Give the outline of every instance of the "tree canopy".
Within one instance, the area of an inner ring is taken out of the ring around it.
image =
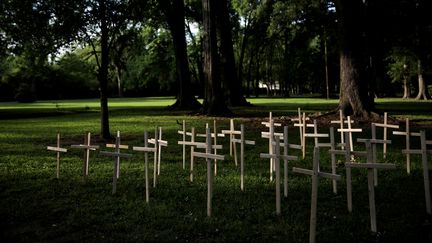
[[[101,100],[101,132],[105,138],[109,138],[108,97],[121,96],[174,95],[178,98],[174,107],[181,109],[199,109],[198,97],[204,98],[203,112],[209,114],[227,114],[230,106],[247,105],[245,98],[252,95],[291,96],[314,94],[325,97],[340,97],[340,107],[347,115],[368,116],[374,109],[374,97],[399,95],[405,98],[430,99],[429,87],[432,71],[432,21],[427,15],[432,3],[425,0],[386,0],[382,1],[344,0],[297,0],[293,1],[275,0],[188,1],[85,0],[55,1],[51,0],[5,0],[0,3],[0,100],[16,100],[29,102],[40,99],[78,98],[99,96]],[[209,14],[207,6],[213,6]],[[56,92],[46,92],[47,88]]]

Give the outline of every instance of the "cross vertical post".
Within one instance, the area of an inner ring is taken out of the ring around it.
[[[235,139],[234,137],[233,142],[236,143],[240,143],[240,167],[241,175],[240,180],[241,178],[240,186],[242,191],[244,191],[244,148],[245,144],[250,145],[255,145],[255,141],[245,140],[244,133],[244,126],[245,125],[241,124],[240,137],[240,139]],[[234,149],[236,149],[235,146]]]
[[[130,157],[133,155],[120,153],[120,149],[127,149],[129,145],[121,145],[120,136],[120,131],[117,131],[116,142],[115,144],[108,144],[105,146],[113,148],[111,147],[115,147],[115,152],[111,152],[101,151],[100,154],[106,156],[115,157],[114,167],[113,176],[113,185],[112,194],[116,194],[117,182],[118,177],[119,179],[120,172],[120,168],[119,170],[120,164],[120,157]]]
[[[402,153],[419,154],[422,156],[423,181],[424,183],[425,196],[426,210],[429,215],[432,215],[431,198],[430,186],[429,171],[428,158],[428,154],[432,154],[432,150],[427,150],[427,144],[432,144],[432,142],[430,141],[426,141],[426,133],[423,129],[420,133],[421,146],[420,150],[403,150]]]
[[[156,147],[152,148],[148,147],[148,134],[146,130],[144,133],[144,147],[142,147],[134,146],[133,149],[135,151],[144,152],[145,171],[145,188],[146,188],[145,192],[146,202],[149,203],[149,187],[148,164],[148,154],[149,152],[153,152],[154,153],[157,149]]]
[[[312,181],[311,204],[310,227],[309,242],[314,243],[316,239],[316,234],[317,212],[318,188],[319,181],[319,177],[322,177],[330,179],[338,180],[342,179],[340,175],[333,174],[322,172],[320,170],[320,162],[319,147],[314,147],[313,156],[313,169],[311,170],[300,168],[293,167],[293,172],[300,173],[312,176]]]
[[[57,140],[56,147],[48,146],[47,145],[47,150],[56,152],[56,178],[59,179],[60,169],[60,153],[63,152],[67,152],[67,149],[59,147],[61,146],[60,141],[60,133],[57,133]]]
[[[89,162],[90,150],[94,151],[100,148],[96,145],[91,145],[91,134],[92,133],[88,132],[87,133],[84,137],[84,144],[75,145],[71,145],[71,148],[84,149],[84,157],[83,172],[84,180],[86,180],[88,176],[89,172]]]

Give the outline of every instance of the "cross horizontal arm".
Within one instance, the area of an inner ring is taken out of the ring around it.
[[[210,159],[223,160],[225,159],[225,156],[223,155],[210,154],[206,153],[198,152],[194,152],[193,151],[192,156],[197,157]]]
[[[47,146],[47,150],[59,152],[67,152],[67,149],[58,147]]]
[[[410,150],[402,150],[402,153],[405,154],[422,154],[423,152],[422,150],[418,149],[414,149]],[[432,154],[432,150],[428,150],[426,151],[428,154]]]
[[[330,150],[328,151],[330,154],[343,155],[347,153],[346,150]]]
[[[269,138],[270,136],[270,132],[261,132],[262,139],[263,138]],[[283,137],[283,133],[274,132],[273,135],[276,136]]]
[[[162,140],[158,140],[158,144],[162,146],[168,146],[168,141]],[[151,144],[155,144],[156,142],[154,138],[150,139],[147,141]]]
[[[338,124],[342,123],[338,120],[335,120],[330,122],[333,124]],[[350,120],[350,123],[354,123],[354,121],[352,120]],[[347,119],[346,121],[345,119],[344,123],[348,123]]]
[[[344,128],[342,129],[340,128],[336,130],[339,132],[362,132],[362,129],[360,128],[355,128],[347,129],[349,128]]]
[[[231,134],[240,135],[241,133],[241,131],[233,130],[222,130],[222,132],[221,130],[222,134]]]
[[[207,135],[205,134],[196,134],[197,137],[207,137]],[[217,137],[225,137],[225,134],[219,133],[218,132]],[[214,133],[211,133],[211,137],[214,138],[215,137]]]
[[[199,142],[183,141],[178,141],[178,144],[181,145],[193,146],[197,146],[199,144],[204,146],[205,148],[206,144],[207,143]]]
[[[396,165],[395,164],[383,163],[345,163],[345,166],[348,167],[352,168],[356,168],[379,169],[396,169]]]
[[[103,155],[113,157],[119,157],[128,158],[133,156],[131,154],[127,154],[123,153],[113,152],[101,151],[100,154]]]
[[[301,145],[293,144],[288,144],[288,147],[294,149],[302,149],[302,146]],[[282,144],[281,146],[283,146]]]
[[[298,157],[296,156],[285,155],[269,154],[260,153],[260,158],[279,158],[289,160],[298,160]]]
[[[304,135],[305,137],[320,138],[325,138],[330,136],[327,134],[310,133],[309,133],[305,133]]]
[[[156,150],[156,148],[145,147],[141,147],[135,146],[133,148],[134,151],[145,152],[155,152]]]
[[[85,145],[79,144],[81,145],[71,145],[71,148],[84,149],[96,150],[100,148],[99,147],[98,145]]]
[[[386,124],[378,123],[371,123],[373,124],[377,127],[381,127],[386,128],[384,127],[388,128],[399,129],[399,125]]]
[[[370,141],[371,144],[382,144],[387,143],[385,144],[390,144],[392,143],[391,140],[375,139],[363,139],[359,138],[358,137],[357,142],[366,143]]]
[[[406,136],[407,134],[407,132],[399,131],[393,131],[393,135],[402,135]],[[416,132],[412,132],[414,133],[409,133],[410,136],[420,136],[420,133]]]
[[[324,178],[336,180],[341,180],[341,176],[339,175],[323,172],[318,172],[317,175]],[[315,173],[311,170],[301,168],[293,167],[293,172],[298,173],[304,174],[312,176]]]
[[[261,124],[267,126],[265,127],[270,127],[270,122],[261,122]],[[273,126],[280,126],[283,124],[279,123],[273,123]]]
[[[331,147],[332,146],[331,143],[319,143],[318,142],[317,147],[323,148],[327,147]]]
[[[255,145],[255,141],[249,140],[244,140],[244,143],[248,145]],[[241,143],[243,141],[240,139],[233,139],[233,142],[237,143]]]
[[[116,144],[106,144],[106,147],[109,148],[116,148]],[[119,145],[119,148],[122,149],[127,149],[130,147],[127,145]]]

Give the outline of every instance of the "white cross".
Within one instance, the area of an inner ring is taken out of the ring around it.
[[[346,140],[348,144],[349,142],[349,146],[351,150],[352,152],[353,150],[353,144],[352,133],[355,132],[362,132],[362,129],[360,128],[352,128],[351,125],[352,122],[351,121],[350,116],[347,116],[347,122],[348,128],[342,128],[337,130],[338,132],[347,133],[348,135],[348,140],[345,136],[345,142]]]
[[[272,112],[269,112],[269,122],[261,122],[261,124],[262,124],[269,128],[269,130],[267,134],[266,132],[262,133],[262,135],[263,138],[268,138],[269,140],[269,154],[273,154],[273,146],[275,133],[274,128],[276,126],[281,126],[281,124],[279,123],[274,123],[274,119],[272,117]],[[270,181],[273,181],[273,171],[275,170],[274,167],[274,158],[270,158]]]
[[[239,135],[240,133],[240,131],[237,131],[235,130],[234,121],[233,119],[230,119],[230,129],[228,130],[221,130],[222,134],[229,134],[230,142],[229,140],[230,146],[230,156],[232,156],[234,151],[235,160],[235,164],[237,165],[236,148],[236,144],[233,140],[235,139],[235,135]]]
[[[329,134],[325,133],[318,133],[318,128],[316,120],[314,120],[313,124],[306,124],[309,125],[313,125],[308,127],[314,127],[314,132],[312,133],[305,133],[304,136],[305,140],[307,137],[314,138],[315,146],[315,147],[322,148],[330,148],[330,152],[331,151],[335,149],[334,128],[330,126],[330,143],[320,143],[318,139],[321,138],[325,138],[329,137]],[[336,174],[336,158],[334,153],[331,153],[331,160],[332,174]],[[337,180],[333,178],[332,182],[333,188],[333,193],[337,195]]]
[[[372,161],[375,161],[373,162],[378,163],[377,157],[376,155],[377,151],[376,146],[378,144],[391,144],[391,140],[387,140],[385,135],[385,139],[376,139],[376,124],[374,123],[371,124],[372,130],[372,139],[357,139],[357,142],[361,142],[363,143],[370,142],[372,147],[371,153],[372,151]],[[378,170],[376,169],[374,169],[374,186],[377,186],[378,184]]]
[[[182,135],[182,142],[183,142],[182,146],[183,150],[182,149],[183,166],[183,170],[185,169],[186,159],[186,144],[184,144],[186,141],[186,136],[187,134],[186,129],[185,120],[183,120],[182,125],[182,130],[180,130],[179,129],[178,134]]]
[[[299,127],[300,131],[300,138],[302,153],[302,157],[304,160],[305,156],[306,146],[305,136],[304,136],[306,132],[306,127],[308,127],[308,125],[306,123],[307,120],[310,120],[306,118],[306,114],[304,112],[303,115],[301,119],[301,121],[299,121],[299,123],[294,124],[295,127]]]
[[[210,129],[208,127],[206,130],[207,137],[206,138],[206,151],[205,153],[197,152],[193,152],[192,155],[194,157],[205,158],[207,163],[207,190],[208,188],[207,195],[207,216],[211,218],[212,206],[213,183],[213,176],[211,164],[211,161],[216,159],[217,160],[223,160],[226,158],[222,155],[211,154],[212,145]]]
[[[340,175],[321,172],[319,163],[320,163],[319,147],[314,147],[313,160],[313,169],[311,170],[300,168],[293,167],[293,172],[300,173],[312,176],[312,183],[311,204],[310,227],[310,233],[309,242],[315,242],[316,234],[317,211],[318,189],[319,177],[335,180],[340,180],[341,176]]]
[[[100,154],[106,156],[115,157],[116,159],[114,163],[113,182],[113,187],[112,194],[116,194],[117,180],[119,178],[120,172],[120,168],[119,170],[120,164],[120,159],[121,157],[126,158],[128,158],[132,156],[131,154],[125,154],[120,152],[120,149],[128,149],[128,145],[121,145],[120,136],[120,131],[117,131],[116,142],[115,144],[107,144],[106,147],[111,148],[115,148],[115,152],[113,152],[101,151]]]
[[[96,145],[91,145],[91,134],[89,131],[84,137],[84,144],[75,145],[71,145],[71,148],[84,149],[84,169],[83,167],[84,173],[84,177],[85,179],[88,177],[89,171],[89,163],[90,151],[94,151],[100,148]]]
[[[280,138],[275,138],[273,139],[275,144],[274,148],[274,152],[267,154],[262,153],[260,154],[260,158],[267,158],[274,159],[275,163],[276,183],[275,181],[276,197],[276,214],[279,215],[281,214],[281,207],[280,200],[281,202],[280,189],[280,159],[289,160],[297,160],[297,156],[282,155],[280,152]],[[273,148],[273,143],[272,146]]]
[[[47,146],[47,150],[50,151],[55,151],[57,153],[56,168],[56,175],[57,179],[59,179],[60,167],[60,153],[66,153],[67,151],[67,149],[63,148],[60,147],[60,133],[57,133],[57,146],[55,147],[51,146]]]
[[[409,118],[406,118],[406,122],[405,131],[393,131],[393,135],[400,135],[405,136],[406,142],[406,150],[410,150],[410,137],[413,136],[420,136],[420,133],[418,133],[410,132]],[[410,174],[411,167],[410,154],[411,153],[406,153],[406,165],[407,173]]]
[[[148,165],[148,153],[152,152],[153,153],[154,153],[156,157],[157,148],[156,147],[150,148],[152,147],[148,147],[148,135],[147,131],[145,132],[144,133],[144,147],[134,146],[133,149],[135,151],[144,152],[145,170],[145,184],[146,192],[145,190],[146,196],[146,202],[149,203],[149,192]]]
[[[159,127],[159,132],[157,135],[157,130],[156,128],[155,139],[150,139],[148,143],[153,144],[158,147],[157,154],[157,175],[160,175],[161,159],[162,147],[167,147],[168,145],[168,141],[164,140],[162,140],[162,127]]]
[[[255,141],[247,140],[245,140],[244,127],[243,123],[242,125],[241,123],[240,138],[241,139],[236,139],[235,137],[231,140],[235,143],[233,144],[238,143],[240,144],[240,163],[241,177],[241,181],[240,185],[242,192],[244,189],[244,148],[245,144],[250,145],[255,145]]]
[[[347,123],[348,125],[348,121],[343,119],[343,111],[341,110],[339,110],[339,120],[334,120],[329,123],[334,124],[340,124],[340,129],[344,129],[344,123]],[[345,143],[344,140],[344,132],[340,132],[340,140],[342,145],[342,149],[344,149],[343,144]],[[350,120],[350,124],[354,122]]]
[[[217,151],[218,149],[222,149],[223,148],[215,145],[219,144],[217,142],[217,137],[225,137],[225,134],[223,133],[217,133],[217,131],[216,120],[213,120],[213,133],[210,133],[210,134],[213,139],[213,149],[215,156],[217,153]],[[215,177],[217,174],[217,160],[214,160],[214,171]],[[197,134],[197,137],[205,137],[208,135],[204,134]],[[206,129],[209,128],[209,124],[207,122],[206,125]]]
[[[384,143],[383,144],[383,156],[384,160],[386,158],[387,150],[387,143],[384,141],[387,141],[387,130],[388,128],[395,129],[399,129],[399,126],[397,125],[392,125],[387,123],[388,119],[387,118],[387,112],[384,112],[384,123],[371,123],[375,125],[376,126],[372,128],[375,129],[375,127],[382,127],[383,129],[383,139]],[[375,133],[376,136],[376,132],[373,129],[373,134]],[[376,137],[375,135],[375,137],[372,138],[375,139]],[[376,145],[375,146],[376,148]]]
[[[432,214],[431,205],[431,195],[430,188],[429,171],[428,158],[428,154],[432,154],[432,150],[427,150],[427,145],[428,145],[432,144],[432,141],[427,141],[426,138],[426,134],[424,130],[422,130],[421,132],[420,130],[421,149],[419,150],[402,150],[402,153],[407,154],[421,154],[422,156],[422,165],[423,169],[424,187],[425,192],[426,210],[429,215],[431,215]]]
[[[351,151],[349,143],[346,143],[346,161],[345,165],[346,169],[347,198],[348,207],[348,211],[352,213],[352,181],[351,168],[364,168],[368,170],[368,182],[369,202],[371,225],[371,229],[373,232],[377,232],[376,217],[375,201],[374,182],[374,169],[396,169],[395,164],[383,163],[377,163],[373,160],[371,140],[364,140],[366,147],[366,151]],[[368,162],[364,163],[358,163],[350,161],[349,154],[353,153],[359,155],[366,156]]]
[[[303,129],[305,122],[306,121],[310,119],[309,117],[305,117],[305,113],[304,112],[302,117],[301,109],[299,107],[298,110],[298,118],[294,118],[290,120],[294,122],[295,127],[299,127],[300,146],[299,150],[300,149],[302,149],[301,147],[303,144],[303,135],[304,129]],[[297,123],[295,123],[295,122],[299,122]],[[304,119],[303,117],[304,115]]]
[[[193,178],[194,160],[194,155],[193,157],[195,147],[203,149],[202,148],[206,149],[207,147],[207,143],[203,142],[199,142],[195,141],[195,137],[196,133],[195,132],[195,128],[192,127],[191,132],[186,134],[191,136],[191,141],[187,141],[183,142],[184,141],[178,141],[178,144],[189,146],[191,146],[191,156],[190,175],[190,181],[193,182]],[[222,149],[222,145],[213,145],[212,144],[211,149]],[[210,133],[210,136],[212,136],[212,133]],[[208,126],[207,129],[209,129]]]
[[[193,182],[193,174],[194,162],[194,158],[192,155],[194,151],[194,146],[196,145],[195,140],[195,129],[193,126],[191,129],[191,132],[189,133],[185,131],[184,133],[189,136],[191,137],[191,141],[186,141],[184,138],[184,141],[178,141],[179,146],[180,145],[187,146],[191,146],[190,150],[191,152],[190,169],[190,181]]]

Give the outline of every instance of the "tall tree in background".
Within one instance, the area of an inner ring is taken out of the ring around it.
[[[219,115],[228,113],[229,111],[225,103],[223,96],[219,74],[217,38],[216,29],[216,0],[202,0],[203,18],[203,66],[205,85],[205,94],[203,108],[205,113],[211,115]]]
[[[217,28],[219,32],[220,39],[220,43],[221,63],[223,67],[223,74],[226,87],[227,87],[229,102],[232,106],[239,106],[250,105],[250,103],[246,101],[245,97],[243,95],[242,83],[237,74],[234,54],[232,34],[232,26],[230,17],[228,4],[230,3],[226,0],[216,0],[217,10],[217,15],[216,19],[217,23]]]
[[[366,64],[364,31],[364,4],[362,0],[336,0],[336,11],[339,20],[340,62],[340,75],[341,81],[339,107],[345,115],[353,115],[358,117],[367,118],[370,116],[370,112],[373,108],[373,97],[368,92],[368,81],[366,77]]]
[[[180,109],[196,109],[201,107],[201,105],[196,99],[191,88],[191,75],[189,67],[187,52],[187,48],[185,28],[185,8],[183,0],[162,0],[158,1],[166,18],[171,34],[174,47],[174,51],[176,62],[176,66],[178,85],[178,91],[175,104],[172,105],[173,108]]]

